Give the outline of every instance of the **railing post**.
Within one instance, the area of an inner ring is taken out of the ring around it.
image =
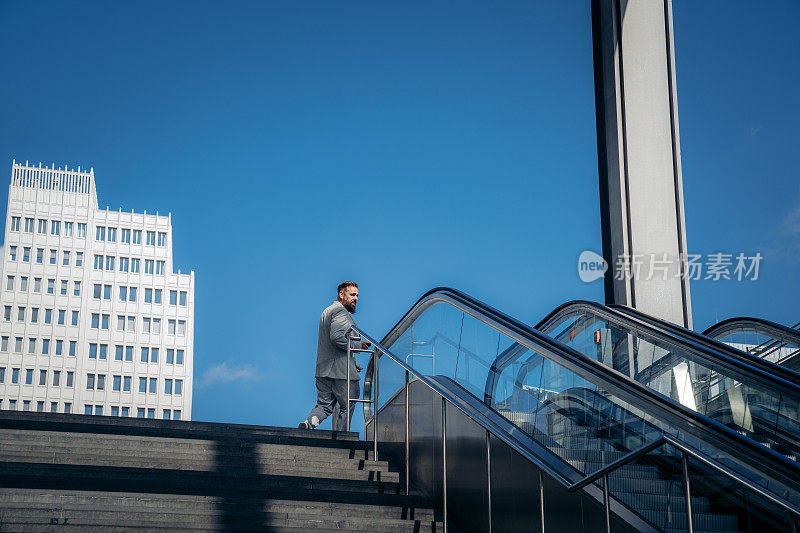
[[[492,529],[492,507],[491,462],[490,456],[491,450],[490,432],[486,429],[486,449],[487,479],[487,496],[488,518],[488,533],[491,533]]]
[[[606,529],[607,533],[611,533],[610,508],[609,485],[609,478],[607,473],[603,477],[604,504],[605,512]]]
[[[682,450],[682,462],[684,481],[684,487],[686,503],[687,530],[689,533],[693,533],[692,507],[691,502],[691,490],[688,467],[688,454]]]
[[[443,529],[444,533],[447,533],[447,471],[446,448],[446,399],[442,396],[442,458],[443,468],[442,473],[443,477],[442,481],[443,493]]]
[[[345,430],[348,431],[350,430],[350,399],[351,359],[352,355],[351,344],[351,337],[352,329],[349,329],[346,335],[347,345],[347,380],[345,389],[346,389],[347,400],[346,405],[346,426]],[[366,434],[365,437],[366,440]]]
[[[374,448],[374,461],[378,462],[378,438],[377,434],[378,428],[378,423],[377,419],[378,413],[379,374],[379,351],[376,346],[373,349],[374,367],[373,406],[373,426]]]
[[[407,369],[405,372],[405,491],[406,495],[410,495],[410,416],[409,385],[409,373]]]

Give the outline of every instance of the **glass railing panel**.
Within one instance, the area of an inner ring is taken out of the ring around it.
[[[733,375],[719,364],[712,363],[687,347],[674,344],[643,331],[610,321],[590,311],[568,314],[544,331],[563,343],[679,403],[711,418],[795,460],[800,454],[800,442],[797,437],[799,397],[784,397],[765,385],[748,381],[744,375]]]

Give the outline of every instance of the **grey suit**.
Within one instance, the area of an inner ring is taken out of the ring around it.
[[[347,363],[347,341],[346,334],[355,322],[350,314],[338,300],[324,310],[319,321],[318,343],[315,375],[317,392],[317,404],[309,414],[307,420],[312,427],[316,427],[334,411],[334,405],[339,404],[338,416],[333,425],[333,430],[346,431],[346,408],[348,391],[351,398],[359,398],[359,382],[360,376],[356,369],[354,357]],[[347,380],[347,364],[351,365],[350,371],[351,379],[348,387]],[[355,401],[350,407],[351,417],[355,407]],[[353,341],[353,347],[357,347],[357,341]]]

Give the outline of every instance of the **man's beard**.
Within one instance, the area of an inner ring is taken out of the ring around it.
[[[356,307],[355,303],[351,303],[349,304],[345,304],[344,306],[349,313],[354,314],[356,313]]]

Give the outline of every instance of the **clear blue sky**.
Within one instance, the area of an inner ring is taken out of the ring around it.
[[[12,159],[94,168],[101,207],[172,212],[175,266],[196,271],[194,419],[294,426],[314,404],[314,356],[319,312],[334,299],[337,282],[352,278],[361,284],[358,323],[380,338],[424,291],[439,284],[459,288],[530,323],[567,299],[602,299],[602,281],[584,285],[577,276],[576,259],[583,249],[601,250],[589,0],[566,2],[469,3],[191,2],[0,2],[0,80],[0,156],[9,178]],[[800,66],[800,4],[793,2],[706,1],[674,3],[678,98],[689,252],[763,253],[759,282],[696,282],[691,285],[697,329],[726,317],[747,314],[787,323],[800,321],[800,174],[798,170]]]

